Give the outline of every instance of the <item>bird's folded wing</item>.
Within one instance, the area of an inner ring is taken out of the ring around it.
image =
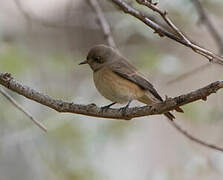
[[[146,79],[143,75],[144,74],[139,73],[136,68],[127,61],[124,59],[120,59],[120,60],[116,62],[111,64],[110,66],[112,71],[117,74],[123,78],[124,78],[132,82],[133,82],[143,89],[146,90],[147,90],[155,96],[153,97],[155,97],[161,101],[163,101],[161,97],[157,92],[151,83],[147,80]]]

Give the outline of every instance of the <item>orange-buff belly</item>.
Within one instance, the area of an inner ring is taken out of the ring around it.
[[[124,103],[128,102],[130,100],[137,99],[141,97],[145,94],[145,91],[140,88],[139,86],[132,82],[116,74],[107,68],[103,68],[98,71],[94,72],[94,82],[97,89],[103,96],[113,102]]]

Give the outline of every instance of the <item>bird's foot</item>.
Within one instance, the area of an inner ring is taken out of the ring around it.
[[[126,111],[128,108],[131,102],[131,100],[130,100],[127,105],[119,109],[119,111],[121,111],[123,116],[127,115],[126,114]]]
[[[165,101],[170,100],[173,98],[167,96],[166,94],[165,97]]]
[[[104,106],[101,107],[102,112],[103,111],[105,111],[115,104],[117,103],[115,102],[112,103],[108,105]]]
[[[123,116],[127,115],[126,114],[126,111],[128,107],[126,106],[123,107],[118,110],[121,111]]]

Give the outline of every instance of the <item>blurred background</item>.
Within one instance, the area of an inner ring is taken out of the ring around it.
[[[162,115],[139,118],[129,121],[103,119],[73,114],[59,113],[10,91],[6,91],[37,119],[47,126],[48,132],[44,133],[2,96],[0,96],[0,180],[12,180],[16,179],[27,180],[53,179],[76,180],[124,180],[148,180],[202,180],[223,179],[223,154],[196,144],[187,139],[174,129]],[[98,23],[97,18],[88,1],[78,0],[0,0],[0,72],[9,72],[19,81],[57,99],[82,104],[95,103],[100,106],[106,105],[110,102],[99,95],[94,86],[91,72],[88,66],[79,67],[78,63],[85,59],[88,51],[93,45],[100,43],[106,44],[103,33]],[[186,93],[223,78],[222,67],[218,65],[208,65],[207,59],[195,53],[191,50],[167,38],[161,38],[145,25],[134,18],[122,12],[110,1],[100,0],[100,4],[111,27],[114,39],[121,53],[128,58],[146,75],[163,97],[167,95],[172,97]],[[206,102],[200,101],[183,106],[184,114],[174,113],[178,124],[195,136],[206,141],[223,147],[223,116],[222,103],[223,94],[221,90],[216,94],[211,95]],[[199,16],[191,0],[161,0],[159,6],[168,11],[169,15],[176,25],[192,39],[207,48],[217,53],[219,49],[206,27],[199,20]],[[221,33],[223,26],[223,2],[219,0],[202,0],[202,4],[206,9],[211,20],[217,30]],[[154,16],[154,12],[141,7],[132,1],[132,5],[142,9],[149,15]],[[181,77],[181,75],[188,72],[192,73]],[[141,104],[133,102],[132,106]],[[153,18],[161,19],[157,16]]]

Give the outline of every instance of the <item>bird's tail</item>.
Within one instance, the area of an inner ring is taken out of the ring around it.
[[[163,114],[170,120],[173,121],[175,118],[175,116],[169,112]]]
[[[161,102],[161,101],[152,96],[150,93],[146,93],[145,95],[138,99],[138,101],[139,101],[148,105],[151,105],[155,103]],[[170,120],[172,121],[176,118],[175,117],[172,113],[168,112],[163,114]],[[182,112],[183,114],[183,111],[180,107],[176,107],[175,110],[178,112]]]

